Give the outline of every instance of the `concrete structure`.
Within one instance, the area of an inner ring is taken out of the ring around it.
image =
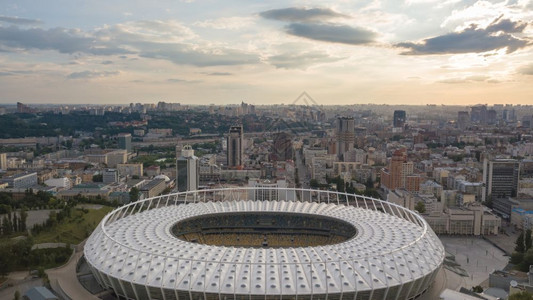
[[[0,153],[0,169],[3,170],[7,170],[7,157],[6,153]]]
[[[190,145],[185,145],[181,151],[181,156],[177,159],[176,164],[176,189],[178,192],[193,191],[198,189],[200,179],[199,178],[200,168],[199,159],[194,155],[194,151]]]
[[[113,183],[118,182],[119,178],[119,174],[117,170],[115,169],[105,169],[102,174],[103,182],[105,184],[109,184]]]
[[[159,195],[165,190],[166,186],[165,180],[163,179],[155,179],[153,180],[147,181],[142,184],[140,188],[140,192],[142,193],[144,197],[142,198],[149,198],[154,197]]]
[[[139,177],[143,176],[143,164],[117,164],[117,169],[120,176],[130,177],[135,176]]]
[[[291,201],[295,200],[296,196],[294,192],[287,190],[287,182],[284,180],[263,180],[255,178],[248,181],[248,187],[253,188],[253,189],[248,190],[248,199],[252,200],[263,201],[277,201],[281,199],[285,199]]]
[[[63,177],[61,178],[52,178],[45,181],[44,182],[45,185],[64,189],[68,189],[72,188],[73,184],[71,180],[69,178]]]
[[[355,140],[355,122],[353,117],[339,117],[336,121],[336,149],[337,157],[342,160],[345,152],[352,150],[354,148]]]
[[[118,146],[119,148],[127,151],[128,152],[132,152],[132,137],[130,133],[120,133],[118,136]]]
[[[292,138],[290,134],[283,132],[274,134],[273,146],[272,151],[272,160],[280,161],[293,160],[293,153]]]
[[[407,160],[406,149],[401,149],[394,152],[388,167],[381,170],[381,186],[388,190],[393,190],[399,188],[404,188],[410,191],[419,191],[421,182],[422,184],[424,178],[414,173],[414,166],[413,162]]]
[[[287,189],[303,196],[297,201],[252,201],[247,198],[247,189],[221,189],[188,192],[147,199],[120,207],[106,216],[89,238],[84,249],[85,258],[99,284],[112,290],[120,297],[131,299],[313,299],[414,299],[424,293],[431,285],[442,265],[445,255],[444,248],[438,238],[419,215],[396,205],[374,199],[326,191]],[[220,219],[235,214],[247,215],[237,219],[245,225],[250,214],[264,214],[263,218],[249,228],[269,228],[279,230],[277,221],[287,222],[288,218],[307,218],[303,229],[315,234],[323,230],[330,232],[336,229],[322,224],[340,224],[356,229],[356,235],[340,243],[303,247],[229,247],[207,244],[202,241],[191,242],[176,236],[168,229],[187,220],[201,219],[198,231],[203,233],[215,217]]]
[[[26,173],[18,174],[0,179],[0,183],[7,183],[9,188],[20,189],[25,189],[30,188],[38,184],[38,177],[36,172],[32,172],[34,173]]]
[[[45,287],[32,287],[34,288],[29,289],[24,296],[24,299],[31,300],[55,300],[60,299]]]
[[[242,168],[244,164],[243,156],[244,152],[244,137],[243,128],[242,124],[237,126],[231,126],[229,132],[227,139],[227,168]]]
[[[393,127],[399,128],[403,128],[405,124],[406,120],[406,112],[403,110],[395,110],[393,114]]]
[[[483,162],[483,181],[485,188],[482,198],[483,202],[489,199],[516,197],[518,192],[520,165],[519,161],[512,159],[502,159],[488,160],[486,157]]]
[[[501,219],[489,211],[483,206],[477,203],[476,203],[463,207],[449,208],[440,213],[436,213],[425,215],[423,217],[437,234],[471,235],[479,236],[480,235],[497,235],[501,226]]]

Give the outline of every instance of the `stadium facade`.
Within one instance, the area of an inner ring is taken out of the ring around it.
[[[129,299],[392,299],[412,299],[422,294],[430,287],[441,267],[445,254],[442,244],[426,222],[416,213],[394,204],[372,198],[336,192],[299,189],[280,189],[279,193],[296,194],[298,200],[257,201],[249,198],[249,188],[237,188],[185,192],[146,199],[120,207],[106,216],[89,238],[84,249],[84,255],[97,281],[120,296]]]

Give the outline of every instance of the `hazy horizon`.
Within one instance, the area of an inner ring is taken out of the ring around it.
[[[237,104],[243,101],[255,105],[292,104],[304,90],[320,105],[351,105],[355,104],[420,105],[533,104],[533,0],[483,1],[440,0],[308,1],[208,1],[194,0],[145,2],[141,1],[48,1],[42,2],[6,0],[0,8],[0,104],[22,102],[28,104],[112,104],[178,102],[186,105]]]

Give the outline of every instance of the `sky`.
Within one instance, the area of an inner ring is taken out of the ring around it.
[[[306,91],[317,104],[407,104],[414,105],[437,104],[453,105],[488,104],[533,104],[533,0],[497,1],[425,0],[321,1],[191,0],[106,0],[2,0],[0,7],[0,102],[111,104],[170,102],[223,105],[244,102],[259,105],[297,103],[299,94]]]

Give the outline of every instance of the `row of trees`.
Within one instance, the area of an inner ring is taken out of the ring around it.
[[[18,214],[16,212],[12,212],[5,214],[1,221],[0,232],[0,236],[9,236],[14,233],[19,233],[17,232],[25,233],[27,229],[26,224],[27,217],[28,215],[25,209],[23,207]]]
[[[528,229],[524,232],[522,230],[516,241],[515,252],[512,253],[510,262],[516,265],[516,268],[520,270],[525,272],[529,271],[529,266],[533,264],[533,249],[532,230]]]

